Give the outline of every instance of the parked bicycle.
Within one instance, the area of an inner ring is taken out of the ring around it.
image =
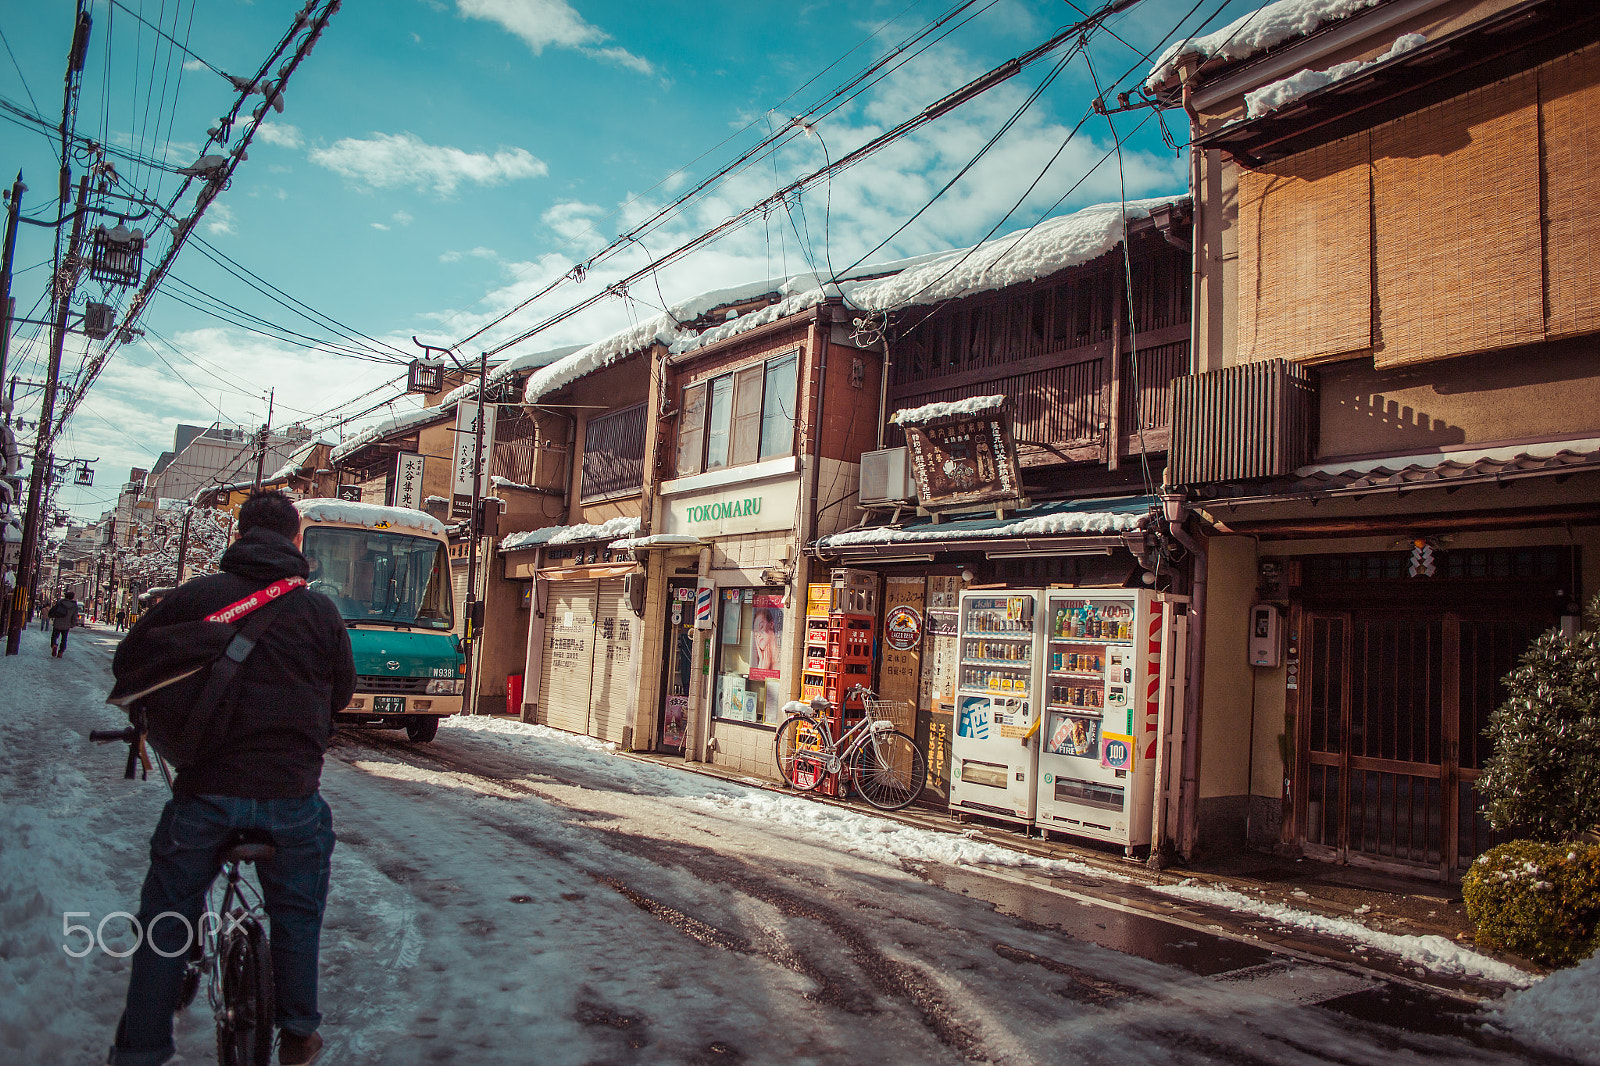
[[[228,842],[220,855],[223,875],[220,890],[216,880],[208,890],[205,909],[193,930],[178,1009],[186,1009],[194,1000],[203,979],[207,984],[207,996],[215,1018],[219,1066],[268,1066],[271,1060],[274,1034],[274,980],[261,891],[242,876],[241,864],[270,861],[277,852],[272,842],[261,835],[241,832]],[[134,725],[122,730],[90,732],[92,742],[126,741],[130,746],[126,774],[131,779],[142,761],[146,772],[153,759],[170,790],[173,776],[164,759],[144,745],[144,736]]]
[[[900,810],[920,796],[926,781],[926,757],[911,737],[898,730],[890,715],[899,702],[883,700],[860,684],[846,694],[846,706],[859,696],[867,713],[835,739],[832,732],[833,704],[824,697],[816,697],[808,704],[793,700],[784,706],[785,716],[775,734],[775,753],[781,777],[790,787],[810,792],[830,778],[842,784],[847,782],[866,802],[882,810]]]

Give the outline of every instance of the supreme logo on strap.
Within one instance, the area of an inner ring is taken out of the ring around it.
[[[257,609],[291,591],[307,584],[306,579],[298,576],[291,576],[277,581],[266,587],[206,617],[207,621],[230,623],[234,622]]]

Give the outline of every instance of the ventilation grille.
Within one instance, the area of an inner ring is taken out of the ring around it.
[[[1167,482],[1178,485],[1286,476],[1313,459],[1315,452],[1317,396],[1315,381],[1305,367],[1280,359],[1253,362],[1206,373],[1177,377],[1173,382],[1173,423]]]

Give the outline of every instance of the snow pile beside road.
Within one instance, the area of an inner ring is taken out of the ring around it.
[[[733,795],[709,794],[701,797],[700,804],[707,809],[740,815],[764,824],[795,829],[861,856],[896,865],[903,860],[918,860],[958,865],[980,864],[1035,867],[1060,872],[1074,872],[1105,878],[1108,872],[1096,867],[1060,860],[1042,860],[963,835],[913,828],[889,819],[848,810],[806,798],[761,791]]]
[[[1509,995],[1498,1006],[1501,1018],[1519,1037],[1545,1045],[1551,1049],[1587,1062],[1600,1062],[1600,953],[1574,967],[1551,974],[1529,989]]]
[[[1517,987],[1526,987],[1536,980],[1533,976],[1513,966],[1487,957],[1445,938],[1434,935],[1398,935],[1375,930],[1357,921],[1312,913],[1284,904],[1250,897],[1234,891],[1196,884],[1152,885],[1154,891],[1196,902],[1207,903],[1269,918],[1284,925],[1360,942],[1413,963],[1433,972],[1486,978]]]

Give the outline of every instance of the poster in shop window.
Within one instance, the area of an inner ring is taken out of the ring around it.
[[[927,582],[922,653],[917,740],[923,747],[928,759],[928,790],[930,798],[948,798],[951,768],[950,746],[953,729],[958,669],[958,612],[961,583],[957,576],[929,576]]]
[[[753,598],[749,676],[751,680],[778,678],[781,672],[781,651],[784,621],[783,596],[770,594],[756,594]]]

